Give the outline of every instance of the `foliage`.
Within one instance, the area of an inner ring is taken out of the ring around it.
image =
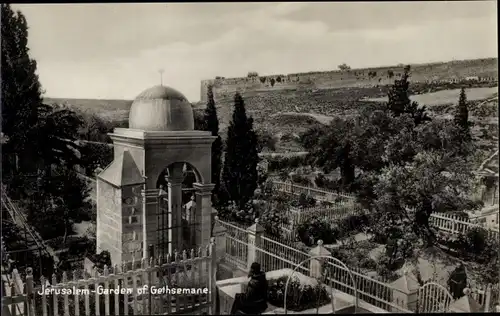
[[[238,92],[234,99],[234,109],[231,121],[228,128],[228,136],[226,142],[226,149],[222,177],[225,192],[227,192],[227,201],[235,201],[241,210],[251,200],[257,187],[258,177],[257,165],[259,161],[257,143],[257,137],[253,127],[253,119],[247,117],[243,99]]]
[[[291,172],[289,175],[292,182],[303,186],[310,186],[311,184],[311,182],[309,178],[305,176]]]
[[[394,76],[394,72],[392,70],[388,70],[387,72],[388,78],[393,78]]]
[[[340,186],[338,182],[339,181],[334,181],[329,179],[322,174],[319,174],[314,180],[317,186],[321,188],[337,191],[339,190]]]
[[[378,260],[376,267],[376,271],[379,276],[385,279],[390,281],[394,281],[399,277],[395,271],[397,268],[401,267],[401,262],[398,262],[397,266],[392,259],[384,254]]]
[[[400,79],[396,79],[393,85],[388,94],[389,101],[388,99],[387,107],[394,116],[398,116],[404,114],[409,114],[415,122],[415,125],[429,121],[430,117],[427,115],[425,106],[421,107],[420,108],[417,102],[412,102],[409,97],[409,84],[410,70],[410,66],[406,66],[404,69],[404,72]]]
[[[282,202],[276,202],[270,201],[265,205],[263,210],[259,214],[259,223],[264,227],[266,234],[272,236],[276,238],[282,238],[282,231],[281,227],[287,223],[289,219],[287,215],[289,211],[288,205]]]
[[[337,232],[337,233],[339,239],[347,237],[353,234],[353,233],[357,233],[361,231],[367,227],[370,223],[368,216],[362,214],[357,215],[351,215],[343,218],[335,222],[334,228]]]
[[[62,165],[56,166],[51,167],[51,172],[49,176],[42,177],[38,185],[44,188],[32,195],[30,199],[25,201],[25,206],[28,212],[28,222],[32,224],[45,239],[49,239],[63,235],[66,236],[71,233],[73,222],[80,220],[82,215],[89,210],[91,206],[88,200],[90,190],[87,186],[86,181],[79,177],[75,171],[67,166]]]
[[[447,282],[449,290],[455,300],[463,296],[464,295],[463,291],[467,286],[467,275],[464,264],[460,264],[457,268],[452,271]]]
[[[344,63],[340,65],[339,64],[338,69],[341,71],[348,71],[352,68],[349,66],[345,63]]]
[[[72,166],[77,164],[81,164],[81,159],[80,146],[77,142],[78,138],[78,131],[83,122],[80,116],[70,109],[53,109],[46,106],[41,112],[35,128],[36,132],[32,140],[38,143],[37,152],[46,167],[52,164],[66,164]]]
[[[429,121],[424,107],[420,107],[409,99],[408,67],[401,79],[397,80],[389,92],[388,110],[363,111],[353,119],[334,119],[328,128],[314,127],[302,135],[301,140],[310,153],[309,158],[312,163],[327,172],[340,167],[344,190],[354,190],[363,206],[370,211],[373,224],[372,230],[376,238],[388,240],[396,244],[387,251],[389,265],[394,265],[398,262],[412,256],[415,250],[421,246],[430,244],[435,240],[433,231],[429,228],[428,219],[432,212],[462,211],[474,209],[480,206],[467,197],[472,188],[471,155],[475,149],[470,142],[463,142],[459,128],[451,122],[437,120]],[[356,175],[355,170],[361,171]]]
[[[27,150],[34,144],[30,141],[35,135],[33,128],[37,124],[40,113],[39,112],[42,107],[41,86],[36,72],[37,68],[37,62],[29,57],[28,38],[28,27],[26,19],[20,11],[14,12],[9,4],[1,4],[1,34],[2,38],[1,53],[1,77],[9,80],[2,80],[2,133],[9,138],[8,146],[2,146],[4,153],[21,153]]]
[[[287,298],[287,310],[298,312],[314,308],[318,308],[331,302],[329,294],[325,287],[321,283],[314,286],[307,284],[301,284],[299,279],[295,277],[288,283]],[[273,280],[268,280],[268,302],[274,306],[279,307],[284,307],[284,299],[286,283],[288,279],[287,275],[283,276]]]
[[[310,195],[304,194],[306,193],[301,193],[298,198],[296,201],[296,199],[292,199],[290,202],[291,206],[297,207],[304,208],[312,207],[316,205],[316,199]]]
[[[203,130],[210,131],[212,135],[216,137],[216,138],[212,144],[211,155],[211,173],[212,171],[211,180],[215,186],[212,192],[212,201],[214,205],[218,205],[218,200],[220,197],[221,167],[222,147],[222,142],[221,138],[219,134],[219,123],[213,92],[213,87],[209,86],[207,90],[207,105],[205,109],[204,115],[204,119]]]
[[[313,218],[301,224],[297,227],[297,232],[299,237],[302,242],[308,246],[314,246],[317,241],[321,239],[326,244],[332,244],[336,242],[338,238],[338,233],[327,220],[323,219]]]
[[[113,148],[105,144],[85,143],[81,149],[81,154],[82,158],[81,163],[85,170],[85,174],[88,176],[94,176],[94,173],[97,168],[104,168],[112,162],[114,157]]]
[[[266,158],[268,162],[268,170],[270,171],[289,170],[302,166],[306,164],[306,157],[304,156],[276,156],[274,157],[270,157]]]
[[[94,268],[97,268],[99,272],[100,271],[102,272],[104,268],[105,265],[109,268],[111,268],[112,267],[111,256],[109,252],[110,251],[104,250],[97,254],[92,254],[89,259],[94,263]]]
[[[257,131],[256,131],[258,143],[258,150],[260,153],[264,149],[266,148],[271,151],[275,151],[276,149],[276,145],[277,141],[275,137],[269,132],[265,130],[259,130]]]
[[[458,103],[454,117],[454,122],[460,129],[462,133],[461,133],[465,140],[470,140],[471,136],[470,131],[470,123],[468,119],[469,114],[466,94],[464,88],[461,88],[460,94]]]
[[[252,225],[257,217],[257,213],[252,201],[247,202],[243,207],[239,207],[238,203],[234,201],[230,201],[225,204],[220,206],[218,210],[218,216],[223,219],[237,222],[241,224],[248,225]]]
[[[249,71],[247,75],[248,78],[254,77],[258,77],[259,76],[258,72],[254,71]]]

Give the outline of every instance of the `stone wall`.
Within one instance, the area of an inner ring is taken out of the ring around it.
[[[96,234],[97,252],[99,253],[104,250],[106,250],[110,252],[112,264],[122,262],[122,222],[121,199],[121,193],[120,189],[116,188],[109,184],[101,180],[98,180],[97,187],[97,223]]]
[[[393,84],[394,80],[403,73],[403,65],[398,66],[382,67],[359,69],[353,69],[349,71],[334,71],[299,73],[283,75],[275,75],[255,77],[225,78],[219,77],[201,82],[200,101],[206,102],[207,88],[211,84],[214,88],[214,96],[219,99],[230,97],[236,92],[247,93],[280,90],[323,89],[354,87],[369,87]],[[412,76],[410,80],[415,82],[448,81],[464,80],[468,77],[480,77],[490,80],[498,80],[497,64],[498,66],[498,58],[481,59],[417,65],[412,65]],[[388,75],[392,72],[393,76]]]

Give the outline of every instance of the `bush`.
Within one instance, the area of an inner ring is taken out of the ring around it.
[[[302,193],[298,196],[300,197],[296,200],[294,198],[291,202],[291,205],[295,207],[305,208],[312,207],[316,205],[316,200],[311,196],[304,193]]]
[[[269,171],[277,171],[285,169],[293,169],[302,166],[307,165],[306,160],[306,156],[295,156],[289,157],[277,156],[275,157],[271,157],[267,158],[268,162],[268,167]]]
[[[296,174],[292,174],[291,178],[292,182],[303,186],[309,186],[311,185],[310,181],[307,177],[300,175]]]
[[[331,180],[326,177],[322,174],[320,174],[315,178],[315,182],[318,187],[332,190],[337,191],[339,191],[341,186],[340,187],[340,182],[338,181]]]
[[[308,246],[314,246],[319,239],[323,240],[324,244],[332,244],[336,242],[338,238],[338,233],[330,224],[330,223],[323,219],[313,219],[299,225],[297,229],[297,232],[301,241]]]
[[[367,215],[362,214],[358,215],[353,215],[343,218],[335,224],[338,228],[339,234],[338,238],[343,238],[353,234],[353,232],[358,232],[369,225],[369,219]]]
[[[257,214],[252,201],[248,202],[243,209],[239,209],[235,201],[229,201],[228,205],[224,205],[219,207],[218,214],[220,218],[231,221],[234,221],[241,224],[248,225],[252,225],[255,221]]]
[[[266,234],[278,238],[282,237],[282,226],[287,223],[288,219],[287,215],[288,211],[287,207],[285,203],[268,203],[265,207],[261,214],[259,214],[259,223],[264,227]]]
[[[305,310],[323,306],[331,302],[330,296],[328,292],[322,284],[319,284],[315,286],[301,284],[298,278],[295,278],[290,281],[288,285],[287,296],[287,310],[298,312]],[[284,299],[286,283],[288,279],[288,275],[286,275],[274,280],[268,280],[268,302],[277,307],[284,307]]]

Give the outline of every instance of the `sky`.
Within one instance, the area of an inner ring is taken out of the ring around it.
[[[161,82],[160,70],[163,69],[163,83],[180,91],[192,102],[200,100],[200,80],[218,77],[244,77],[250,71],[256,71],[261,75],[282,74],[336,69],[339,64],[346,63],[353,68],[493,57],[498,57],[496,1],[424,2],[343,2],[210,3],[43,4],[17,4],[12,7],[21,10],[26,17],[30,28],[28,41],[32,56],[37,61],[40,80],[47,97],[105,99],[132,99],[142,91]]]

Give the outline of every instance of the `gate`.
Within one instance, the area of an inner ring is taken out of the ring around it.
[[[188,255],[190,249],[197,248],[197,236],[200,232],[200,219],[197,215],[193,184],[196,180],[194,173],[187,165],[184,172],[184,179],[181,190],[182,196],[181,214],[173,214],[169,208],[168,193],[168,185],[165,176],[166,173],[161,173],[158,185],[160,190],[157,202],[156,213],[157,222],[155,255],[166,257],[169,254],[173,254],[175,250],[179,251],[188,250]],[[177,246],[171,243],[180,238],[179,246],[181,248],[176,250]]]
[[[417,313],[444,313],[448,311],[450,305],[453,301],[453,298],[449,291],[446,288],[439,284],[434,282],[428,282],[421,287],[418,291],[417,302]]]
[[[338,259],[331,256],[318,256],[313,256],[306,259],[299,263],[293,270],[293,271],[288,278],[285,285],[284,300],[284,314],[287,314],[287,300],[288,288],[292,279],[298,268],[302,267],[303,264],[307,263],[312,260],[320,260],[324,262],[321,264],[322,268],[327,268],[325,273],[322,273],[321,278],[317,278],[319,284],[321,285],[324,281],[329,280],[333,283],[334,282],[332,274],[330,268],[325,266],[329,266],[329,262],[324,260],[331,260],[343,267],[348,273],[353,285],[354,295],[354,310],[351,312],[355,314],[358,308],[358,294],[356,281],[353,274],[350,270],[343,262]],[[335,314],[335,308],[334,287],[330,285],[331,293],[331,297],[332,313]],[[318,305],[316,310],[318,314],[319,305]]]

